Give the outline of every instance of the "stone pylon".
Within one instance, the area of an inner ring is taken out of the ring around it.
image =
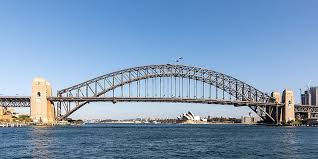
[[[31,104],[31,119],[36,123],[46,124],[50,124],[54,123],[55,119],[55,113],[53,104],[48,100],[47,101],[47,97],[50,97],[52,94],[52,90],[51,85],[49,82],[42,78],[35,78],[32,83],[32,87]]]
[[[274,116],[275,114],[277,124],[281,124],[283,121],[283,107],[276,107],[276,110],[273,112],[275,112]],[[276,103],[278,104],[282,103],[281,94],[278,92],[272,92],[271,96],[274,98]]]
[[[285,104],[283,114],[283,122],[286,123],[290,121],[295,121],[295,108],[294,104],[295,106],[295,101],[293,92],[290,90],[285,90],[283,91],[282,102]]]

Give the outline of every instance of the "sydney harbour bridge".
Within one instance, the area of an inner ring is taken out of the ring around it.
[[[281,97],[280,93],[274,92],[270,95],[245,82],[225,74],[204,68],[182,65],[165,64],[163,65],[152,65],[129,68],[106,74],[70,87],[59,90],[54,97],[51,86],[46,80],[37,78],[32,82],[32,95],[27,97],[19,96],[0,96],[0,106],[5,107],[31,107],[31,118],[36,120],[39,119],[51,118],[55,121],[65,119],[82,107],[92,102],[110,102],[114,103],[121,102],[154,102],[177,103],[188,103],[228,105],[232,105],[238,107],[248,107],[264,120],[264,122],[275,123],[283,123],[303,117],[310,118],[318,118],[318,107],[314,106],[295,104],[294,96],[291,91],[285,90]]]

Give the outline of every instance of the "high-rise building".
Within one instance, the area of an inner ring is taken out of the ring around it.
[[[305,91],[304,94],[301,94],[301,104],[304,105],[311,105],[312,103],[311,99],[312,101],[311,95],[309,91]]]
[[[301,95],[301,104],[304,105],[311,105],[318,106],[318,86],[314,87],[308,88],[310,89],[306,91],[302,94]]]
[[[309,92],[311,96],[311,105],[318,106],[318,86],[314,87],[311,87]]]

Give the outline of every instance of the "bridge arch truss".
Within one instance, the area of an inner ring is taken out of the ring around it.
[[[225,104],[244,105],[249,107],[256,113],[265,120],[273,120],[272,113],[268,105],[273,105],[273,98],[267,94],[244,82],[228,75],[208,69],[190,66],[165,64],[166,65],[152,65],[129,68],[103,75],[98,77],[62,90],[58,91],[57,97],[51,97],[51,101],[57,103],[57,119],[64,119],[89,102],[96,101],[129,102],[170,102],[193,103],[218,104]]]

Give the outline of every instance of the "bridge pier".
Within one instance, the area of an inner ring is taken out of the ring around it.
[[[282,114],[283,110],[281,106],[280,108],[278,104],[281,103],[281,94],[278,92],[272,92],[271,96],[274,98],[276,103],[277,103],[276,108],[275,117],[276,117],[275,121],[276,119],[276,123],[277,125],[282,123]]]
[[[287,124],[288,122],[295,121],[295,106],[294,95],[292,91],[290,90],[284,90],[282,95],[281,97],[279,92],[273,92],[271,96],[274,98],[275,98],[275,102],[277,103],[275,115],[276,117],[276,124],[282,124],[280,123]],[[284,104],[284,106],[278,106],[280,102]]]
[[[285,123],[285,124],[291,121],[295,121],[295,104],[294,95],[292,91],[290,90],[284,90],[282,98],[283,99],[282,101],[285,105],[284,104],[283,119],[283,123]]]
[[[32,87],[31,104],[31,119],[36,123],[45,124],[49,124],[54,123],[55,119],[55,115],[54,108],[53,104],[47,99],[48,97],[52,96],[52,91],[51,84],[47,81],[45,79],[39,78],[35,78],[32,83]]]

